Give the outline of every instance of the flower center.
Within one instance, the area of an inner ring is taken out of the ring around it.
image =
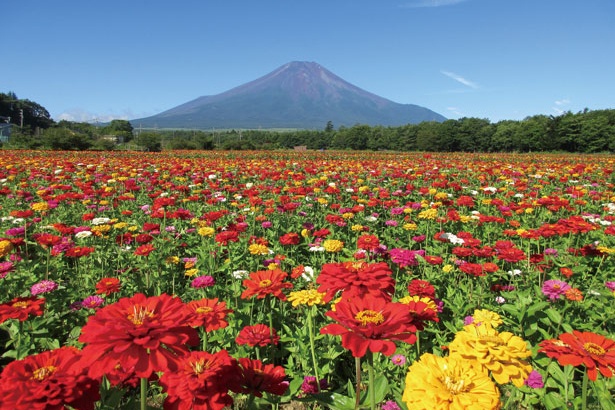
[[[127,317],[133,324],[138,325],[142,325],[146,318],[151,318],[150,319],[154,317],[154,313],[143,306],[135,305],[133,308],[133,312],[128,315]]]
[[[207,306],[200,306],[194,311],[198,314],[204,314],[212,312],[213,310],[211,307]]]
[[[20,301],[12,304],[12,307],[16,309],[23,309],[27,308],[28,304],[28,303],[24,301]]]
[[[265,288],[271,286],[272,282],[272,281],[268,279],[265,279],[260,281],[259,286],[261,288]]]
[[[479,340],[484,343],[498,346],[503,345],[505,344],[503,340],[498,336],[494,335],[482,335]]]
[[[33,379],[38,381],[42,381],[43,380],[54,372],[57,369],[53,366],[45,366],[47,367],[42,367],[37,369],[33,371],[32,378]]]
[[[198,375],[202,373],[211,367],[211,363],[210,361],[206,361],[200,360],[202,361],[190,362],[190,366],[191,366],[193,372]]]
[[[583,345],[584,350],[592,355],[598,356],[602,356],[606,353],[605,349],[594,343],[588,342]]]
[[[354,319],[361,323],[362,326],[367,326],[369,323],[377,325],[384,323],[384,316],[379,312],[371,310],[364,310],[357,313]]]
[[[449,391],[453,394],[457,394],[466,391],[466,387],[467,387],[464,380],[463,379],[457,380],[455,380],[449,376],[445,376],[447,377],[443,381]]]

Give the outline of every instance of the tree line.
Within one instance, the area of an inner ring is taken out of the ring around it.
[[[467,117],[439,122],[425,122],[394,127],[372,126],[361,124],[336,129],[330,120],[321,130],[171,130],[161,129],[135,130],[128,120],[114,120],[106,124],[66,121],[54,122],[46,109],[33,101],[20,99],[13,93],[0,93],[0,123],[12,123],[11,136],[4,144],[4,148],[67,149],[87,150],[139,149],[151,151],[159,151],[165,149],[213,149],[236,150],[259,149],[292,149],[299,146],[314,150],[331,149],[460,152],[527,152],[558,151],[584,153],[615,152],[615,109],[586,110],[576,113],[566,112],[556,116],[536,115],[520,120],[504,120],[494,123],[486,119]]]

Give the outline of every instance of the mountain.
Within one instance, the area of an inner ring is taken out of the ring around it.
[[[138,128],[238,129],[281,128],[314,129],[323,129],[330,120],[335,127],[360,124],[390,126],[397,126],[425,121],[445,121],[445,117],[424,107],[410,104],[399,104],[366,91],[347,82],[315,62],[290,62],[262,77],[217,95],[200,97],[151,117],[131,120],[133,127]]]

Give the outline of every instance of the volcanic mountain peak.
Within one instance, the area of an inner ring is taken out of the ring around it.
[[[444,121],[444,117],[425,108],[414,105],[399,104],[363,90],[347,82],[315,62],[292,61],[261,77],[217,95],[201,97],[151,117],[131,121],[138,126],[154,126],[165,128],[321,128],[329,121],[338,126],[351,126],[359,123],[363,124],[393,126],[424,121]]]

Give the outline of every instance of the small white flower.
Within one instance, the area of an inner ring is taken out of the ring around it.
[[[512,271],[508,271],[508,274],[511,276],[520,276],[522,272],[521,270],[517,269],[513,269]]]
[[[89,237],[93,234],[92,233],[91,231],[80,231],[75,234],[75,238],[80,239]]]
[[[248,277],[249,272],[246,270],[237,270],[232,272],[232,276],[236,279],[244,279]]]
[[[364,217],[366,218],[364,219],[368,222],[375,222],[377,219],[377,217],[371,216]]]
[[[314,278],[314,272],[313,268],[309,267],[310,266],[306,266],[304,267],[304,271],[302,274],[302,278],[307,281],[312,281]]]
[[[92,225],[102,225],[106,224],[110,222],[110,218],[102,217],[98,217],[100,218],[95,218],[91,220]]]
[[[504,304],[506,301],[506,299],[501,296],[497,296],[496,298],[495,296],[495,302],[499,304]]]
[[[326,249],[322,246],[312,246],[314,247],[310,247],[309,250],[311,252],[324,252],[325,250]]]
[[[247,189],[248,189],[252,188],[254,184],[251,182],[247,182],[249,183],[245,183],[247,184],[245,185]]]

